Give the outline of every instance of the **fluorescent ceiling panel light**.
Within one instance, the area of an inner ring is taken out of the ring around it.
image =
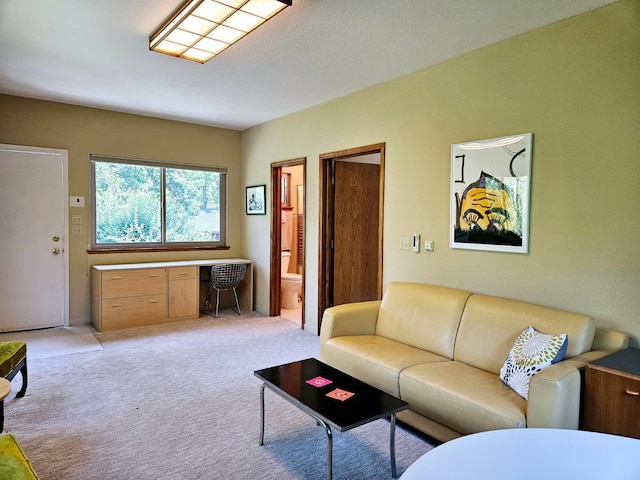
[[[150,50],[169,55],[204,63],[224,50],[291,4],[293,0],[187,0],[149,37]]]

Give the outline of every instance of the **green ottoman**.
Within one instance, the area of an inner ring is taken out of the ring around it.
[[[20,371],[22,375],[22,387],[15,397],[24,397],[27,387],[27,347],[25,342],[0,342],[0,377],[5,378],[11,382],[16,375]]]
[[[12,434],[0,435],[0,478],[3,480],[16,480],[39,479],[31,463],[28,459]]]

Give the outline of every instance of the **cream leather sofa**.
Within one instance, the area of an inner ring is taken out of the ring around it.
[[[628,345],[628,334],[596,327],[593,319],[587,316],[503,298],[475,294],[465,291],[435,286],[398,282],[388,285],[382,300],[341,305],[327,309],[323,315],[320,338],[320,359],[331,365],[408,402],[410,408],[398,414],[398,419],[441,441],[445,441],[467,434],[494,429],[536,427],[578,429],[580,420],[582,370],[586,363]],[[499,380],[499,372],[515,340],[522,331],[530,325],[540,332],[551,334],[568,333],[568,345],[565,359],[542,370],[531,379],[527,401]]]

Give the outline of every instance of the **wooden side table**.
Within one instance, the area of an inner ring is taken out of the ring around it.
[[[9,394],[11,390],[11,382],[5,379],[0,377],[0,434],[4,428],[4,400]]]
[[[627,348],[601,358],[587,364],[585,378],[584,429],[599,432],[640,438],[640,349],[634,348]]]

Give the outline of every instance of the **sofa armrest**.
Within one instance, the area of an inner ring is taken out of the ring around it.
[[[582,373],[586,364],[597,359],[628,346],[629,338],[628,334],[604,328],[596,328],[592,350],[552,365],[533,376],[530,383],[527,410],[527,427],[579,429],[580,418],[582,379]]]
[[[320,335],[320,350],[322,350],[326,341],[333,337],[355,335],[373,335],[375,331],[378,313],[380,307],[381,301],[377,300],[375,301],[359,302],[340,305],[328,308],[323,314]]]
[[[527,428],[556,428],[575,429],[579,428],[581,398],[581,369],[589,360],[573,357],[550,366],[534,375],[530,381],[527,408]]]
[[[605,350],[609,353],[623,349],[628,347],[629,341],[629,335],[626,333],[609,329],[597,327],[596,329],[592,346],[592,350]]]

